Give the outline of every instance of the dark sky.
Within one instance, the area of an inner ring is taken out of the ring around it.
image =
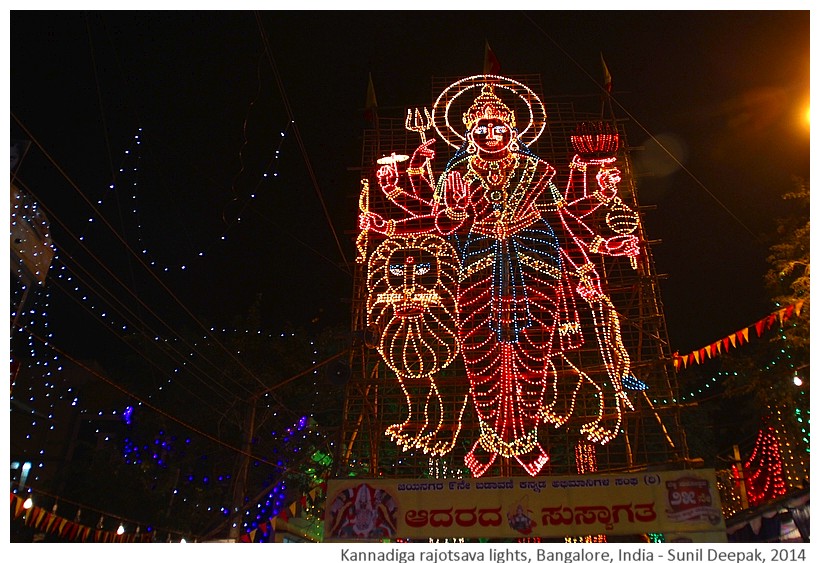
[[[48,209],[56,244],[74,261],[97,273],[96,256],[135,290],[146,307],[171,319],[194,314],[207,324],[226,326],[261,293],[265,322],[274,332],[285,324],[348,322],[352,284],[336,239],[351,262],[358,179],[365,94],[370,72],[381,111],[430,103],[432,76],[465,76],[482,72],[484,39],[490,42],[505,75],[540,74],[547,95],[596,96],[601,78],[601,53],[612,75],[617,115],[633,119],[627,129],[630,146],[647,148],[636,153],[639,201],[647,206],[645,231],[662,242],[653,248],[658,272],[666,275],[661,287],[672,349],[687,352],[751,324],[772,310],[761,284],[775,216],[788,211],[780,196],[793,188],[792,176],[809,177],[809,11],[659,12],[452,11],[418,12],[343,11],[10,12],[11,138],[32,136],[53,161],[33,146],[20,169],[20,180]],[[148,248],[151,256],[171,270],[155,269],[160,285],[103,225],[88,226],[91,211],[82,199],[103,200],[102,212],[134,249]],[[124,156],[141,128],[137,207],[142,231],[135,230],[128,170],[136,153]],[[56,337],[97,323],[78,306],[68,307],[74,316],[54,320]],[[679,157],[685,168],[675,167],[653,145],[652,136]],[[101,272],[93,277],[113,292],[124,292]],[[66,231],[86,234],[87,253]],[[275,67],[265,55],[266,39]],[[56,162],[71,182],[55,171]],[[295,119],[299,135],[287,123]]]

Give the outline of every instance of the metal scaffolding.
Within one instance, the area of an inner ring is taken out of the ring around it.
[[[677,384],[668,338],[660,290],[652,253],[654,244],[643,228],[643,215],[649,210],[641,207],[626,134],[627,121],[604,117],[621,135],[616,165],[623,173],[618,196],[640,216],[640,223],[636,232],[642,242],[641,253],[634,266],[627,257],[600,257],[596,265],[604,288],[618,312],[624,344],[630,356],[632,375],[649,386],[647,390],[627,392],[635,410],[625,412],[619,436],[605,445],[587,444],[577,429],[590,419],[598,403],[594,396],[579,400],[573,420],[564,428],[539,430],[539,439],[552,458],[543,473],[562,475],[583,472],[576,459],[580,448],[594,455],[594,469],[600,472],[633,471],[651,468],[676,469],[690,466],[687,443],[680,422]],[[479,435],[478,421],[470,400],[464,410],[456,446],[446,455],[431,457],[415,449],[404,450],[385,435],[385,428],[404,419],[404,393],[397,379],[373,347],[373,335],[368,333],[366,308],[366,262],[357,262],[352,303],[352,329],[355,336],[351,359],[351,376],[345,391],[343,424],[336,459],[335,476],[445,478],[470,477],[463,458]],[[573,153],[570,137],[580,122],[602,121],[602,112],[585,112],[576,107],[583,103],[597,104],[597,98],[543,97],[539,75],[521,75],[511,77],[532,89],[544,102],[549,120],[546,131],[530,149],[557,169],[556,186],[566,181],[569,162]],[[362,154],[362,177],[370,182],[370,205],[378,207],[380,192],[375,181],[376,159],[393,154],[411,155],[420,142],[419,134],[405,128],[406,110],[422,106],[410,106],[399,115],[377,117],[372,128],[364,130]],[[455,362],[435,378],[450,408],[457,410],[469,386],[461,360]],[[575,361],[580,361],[586,371],[604,370],[592,336],[586,339],[590,344],[573,351]],[[523,468],[505,458],[484,475],[489,476],[522,476]],[[453,151],[439,138],[432,167],[439,176]],[[432,79],[433,100],[456,79],[444,77]],[[375,235],[365,242],[368,255],[379,242]],[[606,227],[602,220],[589,226],[602,232]]]

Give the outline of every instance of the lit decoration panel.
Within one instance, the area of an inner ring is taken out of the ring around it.
[[[620,195],[621,172],[616,166],[619,135],[611,128],[585,123],[571,137],[576,153],[563,173],[530,150],[546,128],[545,104],[529,87],[509,78],[481,75],[454,82],[439,95],[431,110],[408,111],[405,128],[420,135],[418,147],[398,146],[375,163],[375,174],[364,180],[359,205],[359,262],[367,261],[367,322],[376,334],[377,349],[391,371],[400,379],[410,413],[427,411],[431,401],[440,406],[436,375],[463,366],[471,410],[457,413],[459,428],[466,412],[477,418],[478,433],[463,457],[473,477],[483,476],[500,458],[513,460],[531,476],[543,472],[550,462],[549,435],[569,432],[584,443],[603,445],[620,436],[624,413],[636,409],[627,392],[644,393],[648,385],[633,373],[632,362],[622,338],[620,314],[601,281],[602,257],[617,257],[637,271],[640,254],[639,216]],[[441,287],[437,290],[397,292],[388,280],[401,280],[435,262],[413,245],[430,236],[448,246],[449,274],[432,276]],[[416,432],[411,415],[405,423],[387,426],[387,434],[406,449],[416,447],[427,453],[446,453],[451,446],[429,448],[420,438],[432,422],[423,417]],[[454,296],[455,324],[426,321],[422,330],[405,313],[417,314],[443,296]],[[405,385],[413,379],[430,381],[414,395]],[[442,159],[438,155],[448,144],[456,151]],[[431,130],[447,145],[438,147]]]
[[[454,361],[458,352],[456,295],[458,260],[452,245],[440,237],[432,234],[391,237],[380,244],[371,255],[368,264],[368,324],[379,336],[378,351],[398,378],[405,396],[407,412],[407,420],[387,428],[386,433],[405,449],[415,447],[433,455],[447,453],[452,447],[457,437],[467,396],[466,387],[458,409],[442,399],[435,376]]]

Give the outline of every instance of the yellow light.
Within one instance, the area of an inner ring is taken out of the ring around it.
[[[411,167],[400,171],[396,164],[408,158],[394,153],[380,158],[372,202],[367,179],[363,179],[359,203],[358,263],[367,263],[367,320],[380,340],[375,347],[400,384],[406,403],[407,420],[387,427],[384,433],[405,450],[417,449],[434,456],[449,452],[455,446],[469,392],[477,412],[481,434],[464,461],[475,479],[484,474],[497,457],[514,458],[532,476],[539,474],[550,458],[537,435],[541,426],[567,427],[579,403],[594,411],[576,414],[586,419],[576,433],[578,470],[595,470],[595,444],[605,445],[619,436],[625,411],[635,410],[624,384],[631,372],[631,360],[623,342],[617,310],[602,286],[600,275],[589,254],[627,257],[636,269],[641,217],[617,196],[620,175],[614,155],[589,161],[574,156],[567,185],[561,189],[553,183],[554,167],[518,149],[532,144],[544,130],[546,118],[543,102],[524,85],[506,78],[474,76],[451,84],[436,100],[431,116],[424,121],[419,110],[409,112],[405,128],[421,133],[423,143],[413,154]],[[510,136],[499,159],[485,159],[471,134],[463,135],[464,130],[481,118],[493,117],[520,129],[515,137]],[[447,145],[465,151],[448,165],[438,183],[430,170],[431,149],[423,142],[430,122]],[[470,385],[450,403],[440,385],[449,366],[460,356]],[[594,335],[595,365],[586,366],[586,356],[564,354],[583,345],[586,325]],[[585,219],[601,210],[608,229],[596,234]],[[457,249],[441,237],[470,231],[465,247]],[[461,104],[470,90],[476,99],[465,115]],[[562,239],[548,226],[553,221],[564,225]],[[601,138],[581,139],[586,147],[599,147]],[[383,242],[371,251],[368,232]],[[502,98],[521,101],[513,111]],[[579,309],[591,312],[591,319],[581,321]],[[603,141],[614,151],[614,136]]]
[[[406,451],[414,447],[431,456],[446,454],[453,448],[461,429],[463,413],[467,403],[468,389],[464,389],[454,409],[438,389],[436,378],[458,355],[456,288],[458,258],[451,244],[435,234],[396,236],[383,241],[374,251],[368,261],[368,324],[381,335],[377,350],[389,368],[395,373],[405,397],[407,417],[403,422],[386,427],[385,434]]]
[[[391,155],[379,158],[376,162],[381,165],[387,164],[391,164],[405,161],[410,158],[408,155],[392,153]]]

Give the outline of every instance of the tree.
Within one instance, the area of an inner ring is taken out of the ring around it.
[[[770,267],[764,279],[775,310],[786,309],[787,313],[774,331],[770,331],[756,344],[729,358],[726,365],[739,376],[726,379],[725,388],[730,399],[736,402],[747,401],[747,412],[753,415],[751,420],[760,426],[767,425],[780,435],[780,446],[788,486],[800,485],[808,476],[809,462],[809,399],[810,379],[809,375],[810,273],[810,252],[809,185],[802,180],[795,179],[795,190],[783,196],[794,204],[790,214],[778,221],[776,232],[777,240],[771,245],[768,260]]]

